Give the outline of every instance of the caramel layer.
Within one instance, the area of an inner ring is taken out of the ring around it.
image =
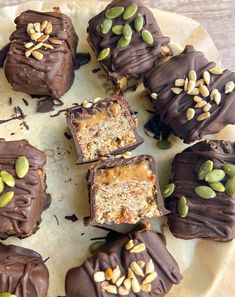
[[[114,103],[110,105],[109,109],[111,113],[110,114],[106,111],[104,111],[98,112],[92,115],[88,118],[84,119],[75,119],[74,122],[75,125],[78,125],[78,131],[81,131],[87,128],[90,128],[98,123],[107,119],[114,116],[115,117],[120,111],[120,105],[116,103]]]
[[[130,165],[125,165],[117,166],[113,168],[102,170],[98,173],[95,179],[95,182],[100,184],[101,183],[110,184],[119,181],[134,180],[149,181],[153,181],[155,178],[151,170],[148,162],[144,160],[136,164]]]

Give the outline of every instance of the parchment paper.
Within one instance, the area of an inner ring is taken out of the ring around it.
[[[0,119],[7,118],[12,115],[14,106],[19,105],[27,115],[26,121],[31,129],[27,130],[20,125],[21,121],[15,121],[0,126],[0,138],[11,140],[25,138],[29,140],[32,144],[45,151],[48,157],[47,173],[48,190],[52,195],[52,205],[43,215],[43,219],[40,230],[28,239],[20,240],[12,238],[4,242],[15,244],[36,250],[45,258],[50,257],[47,263],[50,273],[50,285],[48,297],[64,296],[64,281],[67,270],[71,267],[80,265],[89,254],[87,249],[91,243],[90,238],[104,236],[106,233],[97,229],[83,226],[82,218],[90,213],[85,179],[85,175],[89,165],[79,166],[75,165],[76,159],[75,148],[73,142],[65,137],[64,133],[67,129],[64,114],[51,119],[50,114],[36,114],[36,100],[32,100],[30,96],[12,91],[5,78],[3,70],[0,70]],[[180,240],[173,237],[166,226],[166,219],[152,220],[154,230],[162,230],[166,236],[168,248],[178,262],[184,278],[180,285],[174,287],[167,296],[172,297],[210,297],[219,285],[220,276],[226,270],[226,265],[232,254],[235,242],[225,243],[218,243],[202,240]],[[60,6],[62,11],[72,17],[74,25],[80,39],[78,50],[82,52],[90,52],[92,56],[92,62],[77,71],[74,83],[70,91],[62,98],[65,104],[62,108],[70,107],[73,103],[97,97],[105,97],[106,95],[103,85],[104,81],[98,77],[103,72],[92,73],[92,69],[100,68],[86,41],[86,29],[88,20],[104,8],[104,4],[94,1],[44,1],[39,2],[33,1],[22,5],[4,8],[0,10],[0,47],[6,44],[9,36],[14,29],[13,19],[24,10],[31,9],[46,11],[50,10],[55,6]],[[204,51],[208,59],[220,62],[220,56],[211,39],[202,27],[193,20],[177,14],[162,11],[152,10],[163,32],[163,33],[171,37],[174,49],[178,52],[188,43],[192,44],[198,49]],[[146,100],[142,84],[135,92],[130,92],[126,96],[132,108],[138,112],[139,124],[139,133],[145,137],[145,143],[135,150],[133,154],[148,153],[155,157],[161,185],[165,184],[169,177],[171,169],[170,165],[174,155],[187,147],[177,138],[172,136],[174,147],[166,152],[156,149],[156,141],[145,135],[143,127],[150,115],[146,110],[152,108]],[[229,126],[220,133],[212,138],[230,140],[235,141],[235,127]],[[64,216],[75,214],[80,218],[74,223],[64,219]],[[27,108],[22,101],[22,96],[30,103]],[[12,97],[13,105],[9,106],[9,97]],[[126,228],[119,227],[122,232]],[[58,226],[55,216],[59,219]]]

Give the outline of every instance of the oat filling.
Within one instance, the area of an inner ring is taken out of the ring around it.
[[[142,219],[160,215],[159,214],[158,207],[156,202],[155,191],[155,186],[156,176],[152,173],[149,162],[144,160],[136,164],[116,166],[117,167],[106,169],[101,169],[97,174],[95,180],[95,199],[96,221],[99,223],[113,224],[111,223],[119,224],[123,223],[134,224]]]
[[[73,123],[75,127],[77,139],[86,160],[96,159],[101,156],[106,155],[113,152],[118,149],[125,147],[132,144],[136,142],[135,135],[131,126],[128,119],[124,113],[120,105],[116,103],[112,103],[112,104],[105,108],[105,110],[99,111],[91,115],[87,118],[83,119],[79,118],[75,118]]]

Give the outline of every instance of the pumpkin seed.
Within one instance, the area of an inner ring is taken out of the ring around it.
[[[188,205],[187,204],[187,198],[185,196],[181,196],[178,201],[178,212],[181,218],[182,217],[186,217],[188,213],[189,209]]]
[[[128,20],[129,19],[135,15],[138,9],[138,6],[134,3],[132,3],[126,7],[123,14],[123,18],[124,20]]]
[[[105,18],[101,24],[101,31],[103,34],[107,34],[110,30],[112,26],[112,20],[107,18]]]
[[[212,183],[209,183],[209,186],[214,190],[218,192],[224,192],[225,190],[225,189],[224,185],[220,182],[216,182]]]
[[[167,150],[171,148],[172,148],[172,143],[170,141],[166,140],[161,140],[159,141],[158,141],[156,145],[159,149],[163,150]]]
[[[143,30],[142,33],[142,38],[148,45],[152,45],[154,41],[153,39],[153,35],[147,30]]]
[[[208,160],[203,163],[201,165],[198,172],[198,179],[200,180],[204,180],[207,174],[212,171],[213,167],[213,162],[210,160]]]
[[[219,169],[215,169],[213,170],[206,175],[205,180],[206,181],[210,183],[219,182],[224,179],[225,175],[225,172],[223,170]]]
[[[127,47],[130,43],[131,39],[126,39],[125,37],[121,37],[123,38],[120,38],[117,44],[118,49],[119,48],[123,48]]]
[[[105,59],[109,56],[111,51],[110,48],[106,48],[104,49],[99,53],[98,57],[98,61],[104,60]]]
[[[17,178],[21,178],[26,177],[24,176],[28,173],[29,167],[29,163],[28,159],[24,156],[21,156],[17,158],[15,166],[16,174],[19,177]]]
[[[8,192],[7,192],[1,195],[0,198],[0,208],[2,208],[9,204],[13,198],[14,196],[14,192],[12,191]]]
[[[131,39],[132,35],[132,33],[133,33],[130,25],[129,24],[125,24],[123,28],[123,36],[127,39]]]
[[[117,25],[113,27],[112,28],[112,32],[117,35],[122,35],[123,29],[123,25]]]
[[[164,189],[162,194],[163,198],[167,198],[170,197],[173,193],[175,189],[175,187],[174,183],[169,183],[171,184],[166,185]]]
[[[15,185],[15,181],[13,176],[9,173],[7,171],[3,170],[0,174],[3,182],[10,187],[14,187]]]
[[[1,177],[0,178],[0,195],[4,190],[4,183]]]
[[[143,29],[144,23],[144,19],[141,14],[137,14],[137,15],[134,21],[134,27],[137,32],[139,32]]]
[[[211,199],[215,197],[216,197],[216,192],[215,194],[214,190],[207,186],[198,186],[194,188],[195,193],[201,198],[206,199]]]
[[[235,165],[233,164],[231,164],[227,163],[223,165],[223,168],[226,174],[232,177],[235,176]]]
[[[233,81],[230,81],[226,84],[225,89],[225,94],[233,92],[233,91],[235,87],[235,85]]]
[[[89,251],[93,254],[94,254],[106,243],[102,241],[98,241],[93,243],[92,243],[89,248]]]
[[[227,181],[225,185],[225,189],[227,194],[228,195],[232,197],[235,196],[235,176],[232,177]]]
[[[0,293],[0,297],[15,297],[17,296],[7,292],[2,292],[4,293]]]
[[[109,9],[105,12],[105,14],[106,18],[110,18],[111,19],[116,18],[121,15],[124,11],[124,7],[113,7]]]

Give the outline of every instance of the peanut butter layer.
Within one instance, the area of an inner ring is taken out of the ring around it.
[[[124,165],[118,166],[110,169],[102,170],[99,172],[95,179],[95,182],[101,184],[109,184],[114,183],[120,181],[134,180],[145,181],[150,181],[154,182],[156,177],[153,174],[150,168],[149,164],[150,163],[145,160],[144,160],[136,164],[133,164],[128,166]]]

